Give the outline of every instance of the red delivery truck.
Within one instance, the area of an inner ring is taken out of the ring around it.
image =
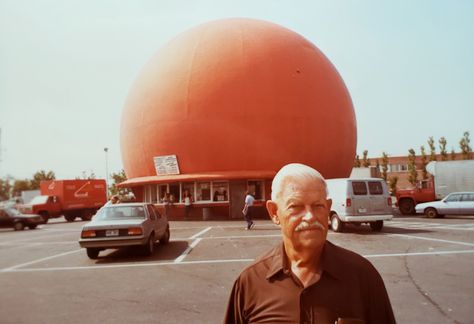
[[[46,223],[51,218],[59,217],[64,214],[65,219],[70,222],[74,221],[77,216],[85,220],[90,220],[97,210],[103,206],[107,202],[106,189],[106,182],[102,179],[77,179],[75,180],[55,180],[41,181],[40,186],[40,195],[36,197],[28,204],[22,205],[19,209],[24,213],[37,214],[41,215]]]
[[[450,193],[455,192],[470,191],[474,191],[474,160],[461,160],[457,161],[431,161],[425,168],[431,176],[428,180],[420,180],[415,188],[403,189],[398,189],[396,193],[397,201],[400,212],[405,215],[411,214],[415,214],[415,206],[420,203],[428,202],[442,199]]]

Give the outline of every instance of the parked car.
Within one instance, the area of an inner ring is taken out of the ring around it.
[[[386,183],[382,179],[376,178],[342,178],[338,179],[327,179],[328,197],[332,199],[332,205],[330,213],[330,221],[331,229],[335,232],[339,232],[343,230],[346,224],[352,223],[358,225],[366,223],[370,224],[371,229],[375,231],[381,231],[383,227],[383,221],[392,219],[392,201]]]
[[[79,243],[81,247],[86,248],[88,257],[92,259],[97,259],[101,250],[134,246],[141,246],[143,251],[148,255],[154,254],[155,243],[158,239],[161,244],[167,244],[170,238],[170,233],[168,221],[165,216],[160,214],[152,204],[142,203],[121,203],[102,207],[91,221],[82,227],[81,236]]]
[[[423,214],[430,218],[443,217],[447,214],[452,215],[474,215],[474,192],[456,192],[448,195],[443,199],[439,201],[435,201],[424,203],[418,204],[414,207],[417,214]]]
[[[16,230],[22,230],[26,227],[31,229],[35,229],[38,225],[43,223],[43,219],[40,215],[34,214],[28,214],[28,215],[20,213],[18,210],[12,207],[0,207],[0,227],[12,227]]]

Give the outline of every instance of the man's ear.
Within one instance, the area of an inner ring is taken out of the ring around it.
[[[332,205],[332,199],[327,199],[326,202],[327,207],[330,212]]]
[[[278,208],[276,202],[272,201],[273,200],[268,200],[266,203],[266,208],[269,215],[271,219],[276,225],[280,225],[280,221],[278,217],[277,212]]]

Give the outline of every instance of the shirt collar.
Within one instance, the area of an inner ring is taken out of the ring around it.
[[[284,273],[286,275],[290,275],[290,267],[289,267],[283,242],[281,242],[274,250],[272,254],[272,259],[267,272],[266,279],[269,280],[273,277],[280,273]],[[340,269],[338,268],[336,259],[330,256],[335,252],[336,247],[330,242],[326,241],[323,248],[323,252],[321,258],[321,265],[323,273],[327,273],[336,279],[340,279],[341,277]]]

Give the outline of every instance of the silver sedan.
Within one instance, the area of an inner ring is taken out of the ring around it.
[[[167,218],[159,213],[152,204],[140,203],[125,203],[105,206],[98,211],[91,221],[82,227],[81,236],[79,240],[79,245],[87,250],[87,254],[89,258],[93,259],[97,258],[101,250],[133,246],[141,246],[143,251],[148,255],[154,254],[155,243],[158,239],[161,244],[169,243],[170,235],[169,225]]]
[[[415,207],[416,213],[424,213],[428,217],[433,218],[438,217],[442,217],[447,214],[452,215],[474,215],[474,192],[458,192],[447,195],[443,200],[417,204]]]

